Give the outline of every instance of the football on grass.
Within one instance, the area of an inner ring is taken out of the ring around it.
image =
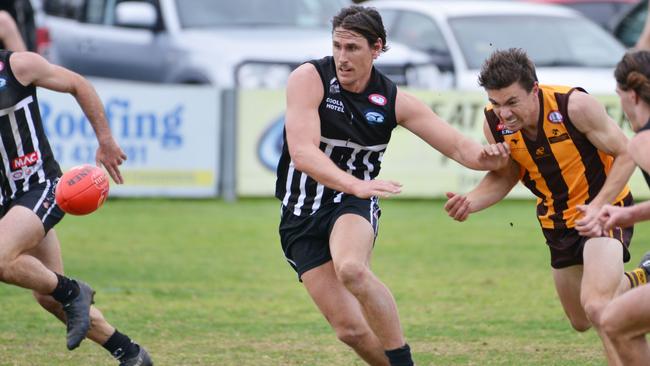
[[[55,195],[57,205],[65,212],[74,215],[85,215],[93,212],[99,208],[107,198],[109,190],[109,180],[102,168],[87,164],[72,168],[61,176],[56,188]]]

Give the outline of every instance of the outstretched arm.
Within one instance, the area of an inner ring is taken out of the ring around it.
[[[465,221],[470,214],[482,210],[498,202],[505,197],[519,180],[520,167],[514,160],[509,159],[508,164],[504,167],[498,170],[488,172],[478,185],[466,195],[462,195],[449,192],[447,194],[448,201],[445,205],[445,209],[448,213],[448,215],[458,221]],[[495,143],[485,121],[484,126],[484,131],[488,142]]]
[[[605,230],[610,230],[616,227],[627,227],[632,225],[637,222],[641,221],[650,220],[650,201],[646,201],[632,206],[624,207],[609,205],[604,205],[599,214],[599,219],[601,224]],[[643,131],[631,139],[628,145],[628,151],[637,165],[646,172],[650,172],[650,131]]]
[[[2,10],[0,13],[0,39],[4,45],[5,49],[16,52],[19,51],[27,51],[27,48],[23,40],[17,25],[11,14],[6,11]]]
[[[635,168],[635,164],[627,150],[628,139],[619,127],[606,112],[602,104],[593,97],[585,93],[576,91],[570,95],[568,109],[569,117],[579,131],[585,134],[589,141],[599,150],[614,157],[612,166],[602,187],[596,196],[589,204],[577,207],[583,212],[584,217],[576,221],[576,229],[584,236],[599,236],[603,232],[598,219],[598,214],[603,205],[613,203],[619,193],[623,190]]]
[[[288,148],[293,163],[296,169],[305,173],[320,183],[332,189],[354,195],[364,199],[373,196],[387,197],[401,192],[401,187],[398,183],[389,181],[377,180],[366,181],[359,179],[337,167],[332,160],[323,153],[319,148],[321,134],[318,107],[324,95],[322,83],[314,66],[310,64],[303,64],[291,73],[287,86],[287,105],[285,126]]]
[[[480,170],[495,170],[506,166],[509,159],[509,145],[502,143],[494,143],[484,146],[464,135],[443,120],[422,102],[407,92],[398,90],[396,104],[396,112],[398,123],[421,138],[434,148],[446,156],[471,169]]]
[[[112,136],[104,111],[103,105],[94,88],[87,80],[80,75],[67,69],[50,63],[38,54],[30,52],[16,52],[11,55],[10,62],[15,77],[22,85],[33,85],[60,92],[64,92],[73,95],[93,127],[99,146],[96,155],[96,163],[104,166],[114,181],[119,184],[124,183],[119,167],[126,158],[126,154],[121,149]]]

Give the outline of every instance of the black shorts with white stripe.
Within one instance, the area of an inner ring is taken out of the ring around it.
[[[23,206],[33,211],[39,218],[43,224],[44,229],[46,233],[53,227],[63,218],[65,214],[56,203],[55,198],[55,189],[58,182],[59,178],[48,179],[44,182],[35,185],[31,185],[28,191],[19,191],[14,198],[10,200],[3,205],[2,216],[14,206]]]
[[[351,195],[343,194],[340,202],[332,202],[319,208],[315,213],[309,216],[298,216],[284,206],[281,206],[281,219],[279,227],[279,232],[283,251],[286,259],[297,273],[300,281],[302,274],[327,262],[332,259],[329,246],[329,236],[337,219],[344,214],[355,214],[364,218],[371,224],[376,238],[378,231],[378,221],[381,214],[377,198],[363,199]]]

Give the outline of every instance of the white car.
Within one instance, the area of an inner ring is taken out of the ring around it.
[[[44,3],[44,25],[49,31],[51,39],[50,54],[53,61],[85,75],[91,76],[166,83],[209,84],[221,87],[260,87],[279,88],[284,86],[289,72],[302,62],[331,54],[331,18],[342,7],[351,5],[350,0],[247,0],[243,1],[221,0],[131,0],[112,1],[90,0],[49,0]],[[391,50],[379,58],[377,65],[398,84],[416,87],[428,87],[435,79],[437,69],[426,54],[394,43]]]
[[[429,54],[443,72],[438,84],[439,89],[452,88],[462,90],[480,90],[477,79],[482,63],[493,50],[517,47],[525,49],[537,67],[538,77],[542,83],[580,86],[592,93],[613,93],[615,89],[613,74],[614,68],[626,49],[611,35],[576,11],[560,6],[504,1],[476,1],[374,0],[363,4],[378,9],[382,15],[389,39],[413,47]]]

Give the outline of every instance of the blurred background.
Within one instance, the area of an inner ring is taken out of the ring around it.
[[[280,154],[284,104],[284,86],[291,70],[304,61],[331,54],[331,17],[352,0],[12,0],[2,0],[3,7],[13,14],[29,47],[54,62],[91,78],[103,99],[113,131],[130,158],[124,167],[127,184],[114,190],[117,196],[223,197],[228,200],[249,196],[272,196],[275,178],[274,169]],[[408,88],[427,101],[433,110],[462,131],[482,140],[482,109],[486,99],[476,80],[481,63],[493,50],[514,47],[524,48],[536,63],[541,83],[580,86],[601,99],[614,119],[626,127],[614,90],[613,68],[628,47],[636,43],[645,21],[648,1],[628,0],[530,0],[510,1],[375,0],[356,3],[378,8],[387,30],[390,50],[378,59],[376,65],[401,87]],[[388,179],[397,177],[406,184],[405,197],[440,197],[446,189],[463,190],[473,185],[480,175],[462,170],[424,145],[410,140],[398,128],[382,174]],[[40,100],[46,130],[54,146],[56,156],[65,168],[91,161],[95,146],[85,118],[71,98],[43,92]],[[412,160],[413,153],[421,156],[431,167],[430,174],[422,174]],[[514,190],[512,196],[529,196],[523,191]]]

